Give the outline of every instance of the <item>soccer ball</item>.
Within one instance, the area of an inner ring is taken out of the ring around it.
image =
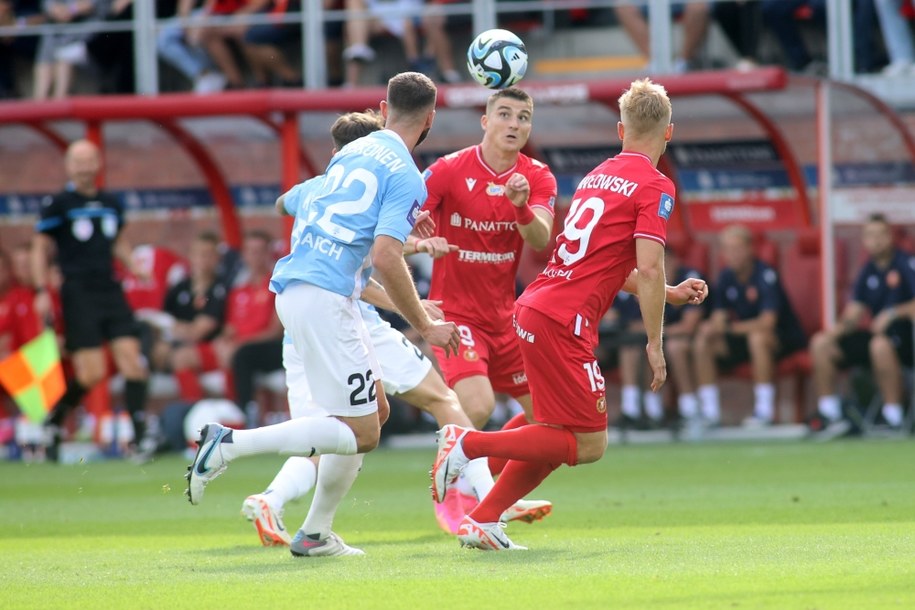
[[[514,85],[524,77],[528,66],[528,55],[524,44],[520,38],[512,32],[502,29],[492,29],[479,34],[472,42],[467,53],[467,66],[470,74],[479,84],[492,89],[502,89]]]

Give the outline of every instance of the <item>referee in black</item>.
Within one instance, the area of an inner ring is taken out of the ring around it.
[[[48,450],[49,458],[56,461],[61,427],[68,413],[74,409],[89,389],[107,378],[107,365],[103,345],[108,344],[118,370],[125,378],[125,402],[134,424],[136,442],[143,437],[148,372],[140,347],[139,328],[114,272],[114,255],[128,265],[131,245],[123,238],[124,215],[122,204],[112,195],[97,189],[96,180],[101,168],[100,152],[94,144],[85,139],[70,144],[65,157],[65,170],[69,181],[64,191],[43,200],[32,248],[32,268],[36,292],[35,313],[47,321],[52,311],[48,285],[48,262],[55,245],[63,280],[61,299],[65,331],[65,346],[71,357],[75,378],[68,380],[66,392],[48,416],[46,423],[52,436]]]

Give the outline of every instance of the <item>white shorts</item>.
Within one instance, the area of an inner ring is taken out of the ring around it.
[[[395,395],[405,393],[419,386],[432,368],[432,362],[401,333],[393,328],[374,311],[364,306],[360,306],[368,328],[370,339],[376,355],[381,364],[381,377],[386,393]],[[305,372],[305,363],[296,350],[293,344],[287,343],[283,347],[283,362],[286,373],[286,379],[291,417],[316,416],[325,416],[329,414],[313,401]]]
[[[330,416],[359,417],[377,412],[374,382],[380,371],[357,301],[310,284],[296,284],[288,287],[276,297],[276,311],[301,360],[313,402]]]

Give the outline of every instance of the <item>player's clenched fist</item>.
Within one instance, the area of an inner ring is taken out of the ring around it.
[[[458,352],[460,337],[457,327],[453,322],[446,322],[442,320],[434,320],[426,329],[420,332],[424,340],[431,345],[443,348],[447,357]]]
[[[688,278],[676,286],[670,291],[668,303],[674,305],[697,305],[703,303],[706,299],[709,293],[708,285],[704,280],[697,278]]]
[[[515,206],[522,207],[526,205],[530,194],[530,185],[526,177],[520,173],[514,173],[508,180],[505,185],[505,195]]]

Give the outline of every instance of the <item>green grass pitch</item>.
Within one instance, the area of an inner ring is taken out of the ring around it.
[[[529,552],[487,553],[463,549],[435,527],[426,485],[433,450],[380,450],[367,457],[361,476],[338,514],[335,529],[351,544],[365,549],[367,557],[293,559],[285,549],[259,547],[253,528],[238,514],[242,499],[267,484],[283,458],[268,456],[234,462],[223,476],[210,485],[202,505],[193,508],[183,497],[185,461],[171,456],[141,467],[123,461],[67,466],[0,463],[0,608],[332,608],[484,608],[727,608],[819,609],[915,608],[915,442],[877,442],[714,444],[611,447],[600,464],[559,470],[530,497],[552,499],[556,512],[541,524],[513,524],[508,531]],[[308,503],[288,506],[285,522],[292,531],[301,523]]]

